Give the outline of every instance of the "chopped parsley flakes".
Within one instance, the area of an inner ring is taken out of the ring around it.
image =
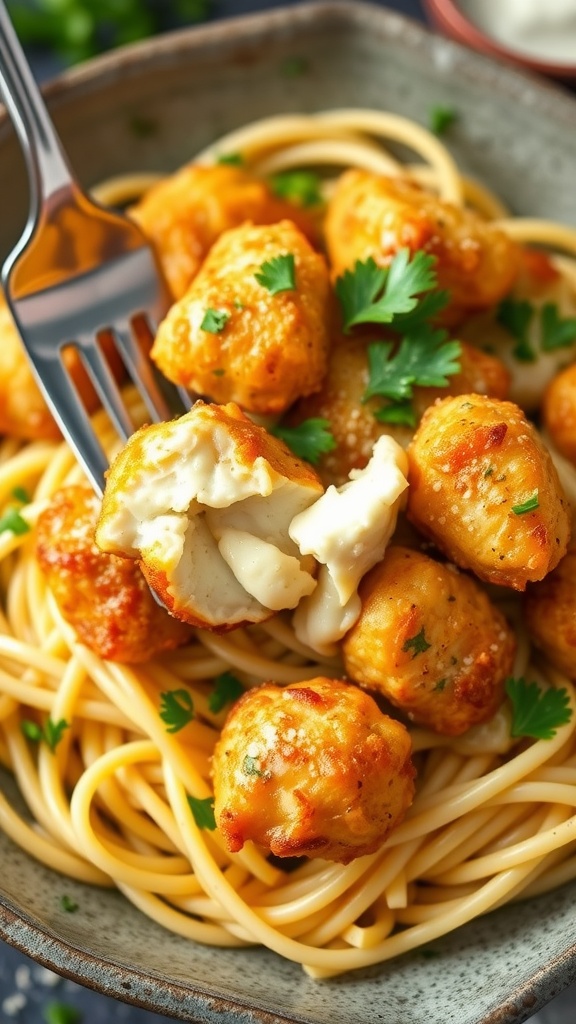
[[[21,725],[21,731],[26,738],[34,742],[46,742],[53,754],[61,740],[65,729],[69,728],[69,724],[66,720],[60,719],[57,723],[48,717],[43,727],[31,720],[22,720]]]
[[[413,658],[429,649],[432,645],[426,641],[424,626],[416,635],[415,635],[407,640],[402,647],[402,651],[406,653],[411,652]]]
[[[334,437],[330,429],[330,424],[328,420],[321,418],[310,418],[294,427],[284,426],[280,424],[271,429],[271,433],[283,441],[295,455],[313,464],[318,462],[322,454],[326,453],[335,449],[337,445]]]
[[[517,515],[522,515],[529,512],[534,511],[539,508],[539,498],[538,489],[536,489],[530,497],[525,500],[525,501],[512,506],[512,512]]]
[[[166,731],[170,733],[176,733],[186,726],[189,722],[193,720],[195,715],[193,699],[189,691],[183,688],[160,693],[160,717],[166,725]]]
[[[214,682],[214,686],[212,691],[208,697],[208,706],[210,711],[215,714],[219,713],[228,703],[233,703],[243,694],[244,690],[241,682],[230,672],[224,672],[217,676]]]
[[[445,133],[448,129],[457,119],[457,111],[453,108],[439,105],[432,108],[429,115],[429,122],[430,130],[435,134],[440,136]]]
[[[257,281],[273,295],[282,292],[296,289],[295,258],[291,252],[270,259],[262,264],[259,271],[254,275]]]
[[[544,303],[540,309],[528,300],[518,300],[509,296],[500,303],[497,318],[499,323],[511,334],[515,341],[513,356],[520,362],[534,362],[538,355],[537,348],[538,342],[542,352],[550,352],[576,344],[576,317],[562,317],[554,303]],[[535,326],[537,330],[533,330],[530,338],[531,329]]]
[[[206,332],[216,334],[221,333],[225,328],[231,315],[227,311],[208,308],[205,313],[202,321],[200,325],[200,329]]]
[[[0,518],[0,533],[10,531],[15,535],[24,535],[30,531],[30,527],[17,508],[10,506]]]
[[[215,830],[216,824],[214,813],[214,797],[209,797],[202,799],[187,795],[187,800],[195,822],[199,828],[211,831]]]
[[[279,173],[272,177],[270,183],[272,191],[279,197],[302,206],[307,207],[318,205],[322,202],[321,182],[319,176],[311,171],[298,170]]]

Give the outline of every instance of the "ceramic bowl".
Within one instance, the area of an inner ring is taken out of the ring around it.
[[[305,111],[342,106],[386,107],[427,124],[432,105],[457,106],[458,120],[450,130],[449,143],[461,164],[495,189],[515,210],[576,223],[576,104],[562,94],[430,34],[418,25],[371,3],[311,3],[180,33],[115,53],[65,75],[49,91],[50,106],[73,162],[85,186],[129,169],[164,170],[177,167],[208,142],[234,126],[274,112]],[[92,988],[183,1020],[223,1024],[287,1024],[451,1024],[520,1024],[576,977],[576,883],[541,898],[501,909],[436,942],[428,956],[416,953],[376,968],[320,983],[308,979],[297,966],[260,949],[222,950],[194,945],[159,928],[116,893],[69,882],[23,854],[0,831],[0,936],[43,964]],[[22,161],[10,127],[0,121],[0,248],[4,254],[24,223],[27,190]],[[0,773],[0,786],[10,801],[20,801],[10,776]],[[66,914],[59,903],[64,892],[80,905],[76,914]]]
[[[512,45],[504,42],[497,32],[491,32],[492,17],[499,17],[497,6],[486,6],[481,20],[474,20],[474,6],[467,0],[422,0],[423,6],[432,25],[449,37],[480,52],[512,62],[530,71],[545,75],[566,83],[576,83],[576,52],[573,60],[559,60],[526,52],[518,45]],[[492,11],[491,18],[485,16]],[[536,51],[538,46],[533,44]]]

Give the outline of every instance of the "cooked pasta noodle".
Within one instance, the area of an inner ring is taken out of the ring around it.
[[[345,865],[306,860],[288,873],[249,844],[231,855],[218,833],[197,826],[188,801],[211,796],[210,757],[226,712],[211,712],[208,698],[213,677],[230,670],[248,688],[270,679],[286,684],[319,676],[342,676],[340,658],[321,658],[297,639],[284,612],[265,623],[220,635],[197,629],[188,645],[137,667],[105,661],[81,644],[55,604],[35,557],[34,525],[53,492],[83,478],[65,444],[42,442],[22,444],[6,438],[0,446],[0,505],[8,506],[17,487],[34,496],[21,512],[30,532],[0,534],[1,581],[5,597],[0,636],[0,759],[15,777],[28,810],[22,817],[0,794],[0,826],[15,843],[56,871],[92,885],[115,886],[140,910],[166,928],[192,940],[222,946],[263,945],[302,965],[310,976],[320,978],[385,961],[426,943],[508,901],[542,892],[576,877],[576,698],[571,680],[532,656],[528,637],[516,615],[519,640],[515,674],[566,689],[573,715],[550,739],[491,746],[482,726],[454,739],[414,727],[411,734],[418,771],[417,796],[405,819],[379,851]],[[575,279],[576,231],[540,220],[512,218],[489,190],[462,176],[444,145],[419,125],[392,114],[347,110],[318,115],[276,117],[229,133],[197,157],[207,165],[223,154],[240,151],[247,166],[262,175],[313,164],[322,167],[325,192],[330,193],[332,171],[353,165],[388,175],[407,174],[452,203],[472,205],[484,216],[496,219],[515,239],[548,247],[558,255],[558,266]],[[159,717],[160,692],[187,689],[197,714],[184,730],[172,735]],[[137,175],[108,182],[96,191],[101,200],[116,203],[135,199],[153,180]],[[45,720],[69,723],[53,752],[46,743],[30,744],[21,731],[22,722]],[[576,471],[558,456],[562,480],[576,508]],[[114,435],[102,412],[93,423],[110,455],[115,448]],[[138,422],[145,418],[136,395],[128,389],[125,395]],[[403,166],[394,153],[398,145],[413,151],[415,163]],[[515,613],[514,597],[502,608]]]

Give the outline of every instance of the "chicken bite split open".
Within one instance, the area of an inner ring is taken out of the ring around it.
[[[252,422],[236,405],[217,406],[198,401],[187,414],[171,422],[143,427],[133,435],[110,468],[95,539],[102,550],[139,560],[146,579],[176,617],[195,626],[223,631],[248,623],[261,622],[280,609],[295,607],[301,598],[315,589],[314,560],[303,557],[287,531],[292,520],[323,493],[323,486],[312,468],[294,456],[283,443]]]

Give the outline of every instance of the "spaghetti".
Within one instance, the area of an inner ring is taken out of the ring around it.
[[[16,779],[29,811],[22,817],[0,795],[0,827],[27,852],[62,874],[97,886],[115,886],[143,912],[163,926],[194,941],[221,946],[261,944],[302,965],[311,977],[324,977],[378,963],[418,947],[508,901],[540,893],[576,877],[576,698],[571,681],[533,657],[513,597],[504,609],[517,622],[518,650],[514,674],[566,689],[573,715],[551,738],[509,747],[509,721],[504,709],[489,729],[479,725],[457,739],[414,728],[411,733],[418,772],[417,795],[407,817],[380,850],[344,866],[319,860],[303,862],[287,873],[248,843],[239,853],[229,854],[217,832],[197,825],[189,801],[210,798],[210,756],[226,713],[210,709],[211,680],[229,670],[248,688],[270,678],[282,683],[343,674],[339,659],[321,659],[296,639],[287,615],[222,636],[198,630],[188,645],[136,668],[103,660],[79,642],[50,594],[35,557],[34,525],[52,494],[65,484],[82,482],[82,475],[65,444],[4,440],[0,446],[0,508],[9,506],[16,489],[34,495],[19,511],[30,531],[0,533],[0,571],[5,598],[0,620],[0,760]],[[324,168],[357,166],[388,175],[406,174],[453,203],[473,205],[483,216],[496,219],[515,239],[559,250],[558,267],[575,279],[576,231],[538,220],[512,218],[486,189],[462,176],[445,147],[422,127],[392,114],[346,110],[311,117],[275,117],[229,134],[197,156],[208,165],[224,154],[240,152],[247,167],[261,175],[313,164]],[[160,692],[187,689],[197,714],[180,733],[170,735],[159,715]],[[22,733],[23,721],[68,722],[58,745],[31,744]],[[99,199],[113,203],[134,199],[151,181],[137,177],[110,182],[98,190]],[[111,457],[115,438],[102,412],[93,424]],[[411,148],[420,162],[404,166],[381,142]],[[575,468],[557,457],[568,494],[576,495]],[[133,414],[142,423],[145,415],[133,393],[126,392]],[[323,190],[329,196],[332,181],[327,173]]]

